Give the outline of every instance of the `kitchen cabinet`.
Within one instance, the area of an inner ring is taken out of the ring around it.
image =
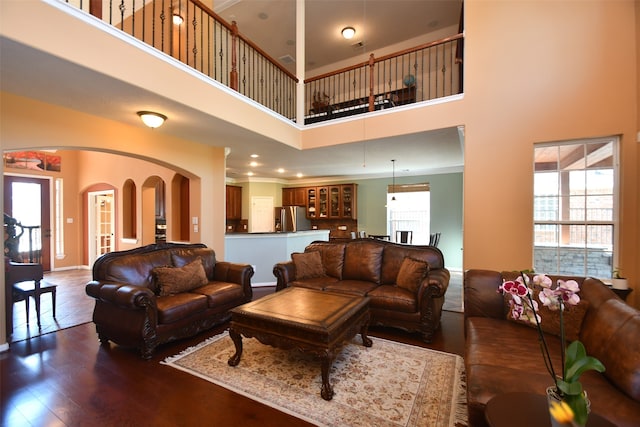
[[[307,216],[310,219],[317,219],[317,200],[316,187],[307,187],[305,191],[306,196]]]
[[[241,219],[242,211],[242,187],[236,186],[226,185],[226,220],[237,220]]]
[[[356,203],[357,189],[357,184],[341,184],[340,201],[340,206],[341,218],[350,219],[357,219]]]
[[[318,198],[317,207],[318,219],[325,219],[329,217],[329,187],[317,187]]]
[[[304,198],[307,209],[307,218],[312,219],[357,219],[357,213],[356,209],[357,203],[357,184],[340,184],[321,187],[304,187]],[[283,191],[283,205],[285,196]],[[286,197],[293,197],[290,194]]]
[[[307,187],[297,187],[293,188],[282,188],[282,206],[300,206],[307,207],[306,196]]]

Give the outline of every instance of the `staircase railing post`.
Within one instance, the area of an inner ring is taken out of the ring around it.
[[[231,89],[238,91],[238,82],[237,59],[237,55],[238,45],[237,41],[238,37],[238,27],[236,21],[232,21],[232,42],[231,53],[232,55],[230,77],[230,81],[229,85]]]
[[[368,111],[371,112],[375,110],[374,101],[375,97],[374,96],[374,68],[375,66],[374,55],[375,54],[371,53],[369,59],[369,69],[370,73],[369,84],[369,107]]]
[[[89,7],[89,13],[93,16],[99,19],[102,19],[102,0],[90,0]]]

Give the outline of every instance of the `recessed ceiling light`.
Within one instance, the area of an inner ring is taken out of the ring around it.
[[[247,174],[248,176],[252,176],[255,174],[252,172],[248,172]]]
[[[260,156],[257,154],[251,154],[250,157],[254,158],[258,158]]]
[[[303,174],[301,173],[298,173],[297,172],[296,177],[300,178],[303,177]]]
[[[251,163],[250,161],[250,166],[253,167],[259,166],[258,165],[258,163],[254,161],[252,161]]]
[[[282,168],[278,168],[277,171],[279,173],[284,173],[285,171],[286,170]]]

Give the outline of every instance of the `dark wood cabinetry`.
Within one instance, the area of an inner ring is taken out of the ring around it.
[[[282,194],[283,206],[304,206],[307,210],[307,217],[312,220],[342,220],[349,219],[353,220],[357,219],[356,205],[357,203],[357,184],[337,184],[328,186],[283,188]]]
[[[295,188],[283,188],[282,193],[282,206],[300,206],[307,207],[306,198],[306,187],[297,187]]]
[[[242,215],[242,187],[236,186],[226,185],[226,220],[240,220]]]

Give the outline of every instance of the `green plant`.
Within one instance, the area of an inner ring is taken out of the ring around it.
[[[624,279],[624,277],[620,274],[622,274],[621,271],[622,271],[619,267],[615,267],[612,272],[612,278],[617,279]]]

